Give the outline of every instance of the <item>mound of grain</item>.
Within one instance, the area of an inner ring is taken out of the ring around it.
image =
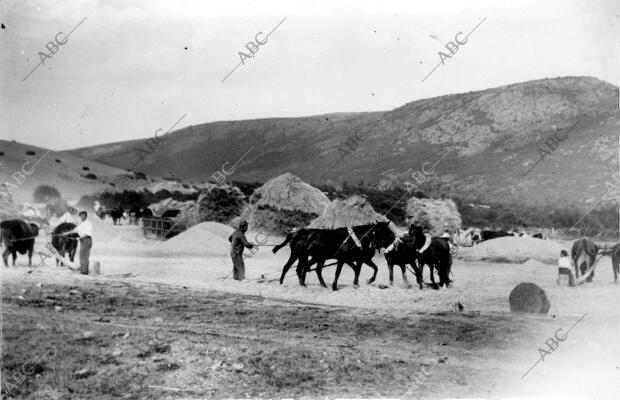
[[[204,229],[210,232],[215,235],[227,240],[230,235],[234,232],[233,228],[227,225],[216,222],[208,221],[210,222],[204,222],[200,224],[204,227]]]
[[[386,217],[376,212],[366,199],[358,195],[355,195],[347,199],[337,199],[327,206],[321,216],[311,222],[309,228],[333,229],[351,226],[356,226],[388,221]]]
[[[509,296],[509,304],[511,312],[546,314],[550,308],[550,303],[543,289],[533,283],[523,282],[514,287]]]
[[[94,211],[87,211],[88,215],[88,220],[91,221],[93,228],[93,245],[96,245],[96,243],[105,243],[110,242],[117,238],[124,239],[126,235],[117,228],[110,222],[105,221],[100,219],[96,216]],[[80,221],[78,217],[77,223]],[[107,221],[111,221],[109,217]]]
[[[470,248],[463,248],[459,250],[459,256],[465,260],[474,261],[508,262],[521,263],[525,262],[529,259],[533,259],[543,263],[555,265],[564,246],[553,241],[524,237],[503,237],[489,240],[488,240]]]
[[[407,203],[406,212],[407,210],[407,221],[410,225],[413,224],[422,226],[429,230],[430,234],[437,237],[446,231],[444,230],[455,231],[461,227],[461,217],[453,200],[449,199],[420,199],[413,196]]]
[[[209,222],[205,222],[196,225],[170,239],[163,242],[159,247],[162,251],[169,252],[188,254],[222,255],[227,253],[230,249],[230,244],[227,239],[219,235],[225,230],[221,228],[214,229],[213,223]]]

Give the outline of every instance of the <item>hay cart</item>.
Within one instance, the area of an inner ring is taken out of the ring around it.
[[[142,217],[143,225],[143,233],[145,237],[151,239],[164,240],[174,236],[188,229],[192,225],[187,217],[182,216],[176,218],[170,215],[168,211],[160,217],[153,216],[153,217]]]
[[[452,235],[450,239],[451,247],[451,253],[454,258],[458,253],[459,247],[472,247],[481,241],[479,240],[474,240],[474,234],[475,232],[473,228],[464,231],[459,229],[456,230]]]

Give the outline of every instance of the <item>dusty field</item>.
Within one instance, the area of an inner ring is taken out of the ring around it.
[[[7,376],[20,381],[6,397],[47,399],[120,398],[307,398],[366,397],[417,398],[503,398],[507,397],[564,398],[619,398],[620,388],[620,285],[614,285],[609,261],[605,260],[597,270],[595,283],[572,289],[555,286],[556,267],[533,262],[518,265],[456,261],[453,270],[454,288],[435,291],[403,288],[399,271],[395,273],[396,286],[382,290],[379,285],[387,283],[387,269],[381,255],[375,257],[380,269],[376,284],[352,289],[352,272],[345,270],[338,293],[319,287],[315,274],[309,277],[310,288],[300,289],[293,270],[282,285],[275,281],[289,253],[272,255],[267,247],[245,262],[249,281],[241,283],[225,278],[232,269],[228,254],[203,256],[199,253],[173,257],[159,252],[141,252],[135,257],[118,256],[107,246],[94,247],[92,258],[102,262],[102,276],[80,276],[47,263],[28,275],[23,256],[15,268],[2,268],[3,392],[6,396]],[[519,316],[508,313],[508,293],[520,281],[534,281],[547,291],[552,307],[548,316]],[[554,352],[544,343],[561,328],[565,332],[586,314]],[[463,313],[451,310],[457,300],[465,306]],[[539,347],[551,352],[541,362]],[[364,266],[362,282],[370,276],[371,269]],[[333,268],[327,268],[324,277],[331,282]],[[523,379],[523,375],[535,362],[539,362]],[[261,274],[268,279],[259,284]]]

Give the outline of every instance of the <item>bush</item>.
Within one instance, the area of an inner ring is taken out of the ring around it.
[[[87,179],[96,180],[97,178],[97,176],[96,175],[92,173],[89,173],[83,176],[83,177]]]
[[[263,183],[259,182],[255,182],[251,183],[236,181],[232,181],[232,185],[233,185],[239,188],[248,199],[252,194],[253,194],[255,190],[263,185]]]
[[[90,168],[85,166],[83,166],[82,169],[86,171],[90,171]]]
[[[36,155],[36,152],[34,151],[26,151],[26,155]]]
[[[34,190],[33,197],[36,202],[42,203],[46,203],[55,198],[61,198],[61,194],[55,187],[47,185],[40,185]]]
[[[4,156],[5,153],[0,151],[0,156]]]
[[[294,229],[298,229],[307,226],[313,220],[319,216],[315,214],[298,211],[282,210],[273,208],[268,206],[262,206],[249,214],[249,223],[252,228],[268,234],[285,235]]]
[[[219,188],[217,187],[210,190],[206,196],[200,202],[198,211],[200,222],[207,221],[214,221],[222,223],[229,223],[235,217],[241,214],[244,206],[244,198],[243,194],[238,188],[230,187],[225,187]]]
[[[145,174],[142,172],[136,172],[134,174],[134,178],[137,180],[141,180],[139,179],[145,180],[147,179]]]
[[[62,161],[58,159],[55,159],[56,164],[57,163],[61,163]]]

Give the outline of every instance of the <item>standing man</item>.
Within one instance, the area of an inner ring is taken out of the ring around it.
[[[231,256],[233,263],[233,279],[241,281],[245,279],[245,268],[243,258],[243,253],[244,247],[251,249],[255,246],[246,240],[245,233],[249,227],[246,221],[241,221],[239,224],[239,228],[233,232],[233,234],[228,238],[231,243]]]
[[[87,220],[87,211],[80,211],[79,214],[81,221],[73,230],[66,233],[66,234],[73,233],[77,233],[79,237],[80,245],[79,255],[80,261],[80,272],[83,274],[88,274],[90,250],[92,246],[92,223]]]

